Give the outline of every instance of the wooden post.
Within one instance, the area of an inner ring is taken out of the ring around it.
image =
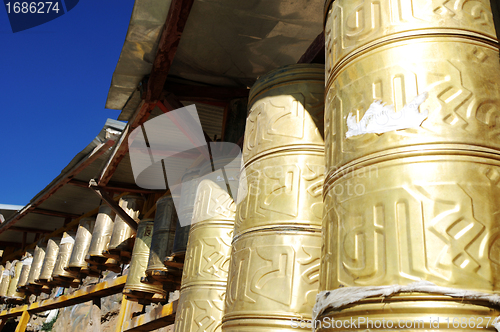
[[[3,318],[5,319],[0,320],[0,332],[1,332],[8,319],[7,318]]]
[[[26,330],[27,326],[28,323],[30,319],[30,315],[28,311],[24,311],[22,315],[16,328],[15,332],[23,332]]]
[[[92,327],[92,332],[100,332],[101,328],[101,299],[100,297],[98,298],[94,298],[91,313],[91,319],[90,323]]]
[[[128,302],[124,294],[122,297],[121,307],[120,309],[116,327],[115,332],[122,332],[123,327],[123,323],[125,319],[126,315],[127,306],[127,302]]]

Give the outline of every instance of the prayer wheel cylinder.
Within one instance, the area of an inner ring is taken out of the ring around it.
[[[146,277],[146,273],[147,264],[150,253],[151,242],[153,233],[154,223],[154,219],[145,219],[139,222],[129,270],[126,283],[124,287],[123,294],[130,300],[145,304],[153,302],[159,302],[166,299],[167,294],[162,285],[148,284],[141,282],[141,278]]]
[[[108,249],[109,244],[113,230],[115,214],[109,206],[104,204],[99,207],[99,211],[96,220],[88,252],[85,260],[89,263],[103,263],[107,258],[103,256],[102,252]]]
[[[68,265],[65,269],[68,272],[73,276],[78,276],[78,272],[83,268],[87,267],[87,262],[84,260],[89,250],[92,238],[92,234],[96,220],[95,218],[84,218],[80,220],[75,239],[75,243],[69,260]]]
[[[108,251],[132,251],[134,244],[133,236],[135,232],[126,222],[122,220],[120,216],[116,215],[112,234],[108,248]],[[119,205],[129,216],[137,222],[139,219],[139,215],[145,201],[143,197],[136,195],[127,195],[120,198]]]
[[[10,298],[17,299],[19,300],[24,298],[24,293],[18,292],[17,290],[17,286],[20,278],[23,265],[23,261],[16,261],[13,265],[11,269],[11,277],[8,288],[6,296]]]
[[[175,332],[189,332],[199,328],[207,332],[221,331],[221,324],[228,272],[235,217],[235,204],[227,192],[221,189],[217,183],[209,180],[202,180],[198,188],[193,219],[193,224],[191,228],[184,265],[180,295],[175,322]]]
[[[167,267],[163,263],[167,257],[169,257],[172,251],[174,241],[177,218],[174,202],[171,195],[161,197],[156,203],[156,212],[154,220],[154,225],[151,243],[151,248],[146,273],[148,277],[154,279],[159,278],[158,281],[169,273],[181,274],[178,269]]]
[[[76,234],[73,232],[70,233],[64,232],[61,241],[59,245],[59,249],[57,258],[52,274],[52,278],[62,277],[65,278],[69,278],[73,279],[73,275],[65,270],[66,267],[68,267],[69,261],[74,247]]]
[[[286,66],[273,71],[258,80],[250,91],[249,104],[243,151],[244,164],[246,174],[241,176],[247,183],[246,197],[242,191],[246,188],[240,185],[237,209],[222,330],[226,332],[233,331],[266,331],[270,330],[291,331],[297,330],[289,323],[294,319],[310,319],[317,292],[321,242],[322,194],[324,171],[323,113],[324,69],[323,65],[302,64]]]
[[[500,100],[500,75],[499,52],[489,0],[428,2],[424,0],[398,1],[328,0],[325,9],[326,76],[325,127],[326,178],[324,188],[324,244],[321,263],[320,290],[326,293],[340,289],[349,298],[349,287],[407,285],[419,280],[433,283],[438,286],[491,294],[500,289],[500,239],[498,235],[500,159],[500,141],[498,135]],[[440,319],[439,329],[446,329],[446,321],[476,315],[478,319],[488,320],[487,316],[498,316],[499,311],[485,301],[465,301],[442,295],[419,292],[393,295],[390,299],[366,298],[338,308],[329,307],[317,317],[318,321],[352,318],[385,319],[395,322],[408,319]],[[393,109],[369,108],[375,100],[394,106]],[[363,129],[354,136],[349,136],[352,128]],[[364,324],[358,330],[374,329]],[[322,326],[317,331],[334,331]],[[472,328],[461,326],[464,331]]]
[[[30,256],[25,258],[22,261],[22,268],[18,283],[17,285],[18,291],[22,291],[26,286],[28,282],[29,275],[31,268],[32,263],[33,265],[33,258],[34,257]]]
[[[198,179],[200,172],[200,168],[187,169],[181,180],[183,184],[181,189],[180,208],[178,212],[178,221],[177,221],[172,252],[172,256],[177,256],[183,259],[186,251],[193,211],[193,203],[195,199],[196,191],[198,184]],[[183,222],[182,227],[180,222]],[[186,225],[183,223],[189,223]]]
[[[36,288],[42,286],[37,281],[39,278],[45,256],[46,251],[46,247],[40,241],[36,246],[34,251],[33,258],[33,262],[30,269],[27,286],[30,286]]]
[[[2,278],[0,282],[0,297],[4,297],[8,295],[7,294],[11,277],[11,273],[12,263],[10,262],[6,262],[5,266],[2,272]]]
[[[48,240],[44,259],[40,274],[37,282],[44,284],[49,284],[52,280],[52,273],[54,269],[57,258],[59,251],[59,244],[62,238],[58,237],[59,238],[52,238]]]

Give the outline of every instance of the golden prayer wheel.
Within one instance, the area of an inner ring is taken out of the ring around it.
[[[324,190],[324,241],[320,277],[320,291],[335,292],[339,287],[349,298],[349,287],[407,285],[417,281],[431,282],[438,286],[491,294],[499,290],[500,238],[497,234],[500,166],[500,142],[496,133],[500,106],[500,73],[499,52],[489,0],[429,4],[426,0],[373,2],[359,0],[327,1],[325,31],[327,80],[325,113],[326,175]],[[327,307],[317,321],[365,318],[398,321],[406,319],[438,319],[442,324],[436,329],[447,329],[446,320],[474,315],[481,319],[499,314],[492,304],[464,300],[423,292],[395,294],[389,299],[365,298],[347,306]],[[373,104],[377,99],[388,106]],[[363,325],[358,330],[375,328]],[[322,332],[334,329],[318,328]],[[424,329],[413,327],[409,331]]]
[[[2,278],[0,282],[0,297],[4,297],[8,295],[7,294],[11,277],[11,273],[12,263],[10,262],[6,262],[5,266],[2,272]]]
[[[237,209],[222,329],[224,331],[276,330],[289,331],[295,330],[290,323],[293,319],[310,319],[317,292],[321,242],[322,192],[324,177],[324,143],[322,135],[323,123],[324,67],[320,65],[302,64],[286,66],[271,72],[258,80],[251,90],[243,151],[245,174],[242,182],[247,181],[246,196],[242,197]],[[245,187],[240,186],[239,196],[244,194]]]
[[[156,212],[154,220],[154,225],[151,243],[151,248],[149,256],[148,264],[145,274],[151,279],[161,281],[168,279],[168,273],[181,274],[178,269],[167,267],[163,263],[167,257],[169,257],[172,251],[174,241],[177,218],[174,202],[171,195],[160,197],[156,203]]]
[[[27,284],[26,285],[31,291],[35,291],[43,286],[39,283],[37,281],[39,278],[45,256],[46,251],[46,247],[45,243],[42,244],[43,241],[41,241],[36,245],[33,256],[33,261],[31,266]]]
[[[78,277],[81,269],[87,267],[87,262],[84,260],[89,250],[92,238],[92,234],[96,220],[95,218],[84,218],[80,220],[75,239],[75,243],[69,259],[68,266],[64,269],[73,276]]]
[[[172,249],[172,255],[177,257],[181,260],[183,259],[187,248],[187,244],[189,236],[189,233],[194,206],[193,205],[195,199],[198,183],[198,179],[200,172],[200,168],[187,169],[182,178],[182,186],[180,202],[180,208],[178,212],[178,220],[176,225],[173,248]],[[183,224],[181,227],[181,221]]]
[[[74,247],[76,234],[73,232],[68,233],[64,231],[61,241],[59,245],[59,249],[58,254],[54,268],[52,274],[52,278],[56,279],[59,278],[69,278],[73,279],[73,275],[65,270],[66,267],[68,267],[69,261]]]
[[[107,249],[112,235],[114,222],[115,214],[111,208],[104,204],[99,207],[99,211],[96,220],[88,252],[85,261],[89,263],[102,264],[106,261],[106,257],[101,253]]]
[[[19,301],[24,299],[24,293],[20,292],[17,291],[17,287],[21,274],[21,273],[23,266],[23,262],[21,261],[16,261],[13,265],[11,271],[11,280],[10,280],[6,296],[8,297],[7,301],[11,301],[14,302]]]
[[[119,252],[124,251],[132,251],[134,245],[134,241],[133,237],[136,232],[124,221],[122,220],[120,216],[116,215],[112,234],[108,248],[108,251],[112,254],[117,253],[119,256]],[[139,219],[139,215],[145,201],[143,197],[136,195],[127,195],[120,198],[119,203],[120,207],[133,219],[137,222]]]
[[[31,268],[32,263],[33,265],[33,258],[30,254],[30,256],[26,257],[22,260],[22,267],[21,272],[17,286],[18,291],[24,291],[28,282],[29,275]]]
[[[191,331],[195,328],[205,331],[220,331],[221,327],[231,248],[231,244],[234,227],[235,205],[230,195],[215,182],[210,180],[202,180],[198,188],[192,226],[190,232],[183,272],[179,302],[175,322],[175,332],[186,332]]]
[[[48,240],[44,259],[39,278],[35,281],[42,284],[47,285],[52,281],[52,273],[54,269],[58,254],[59,250],[59,243],[61,240],[60,236],[56,238],[52,238]]]
[[[123,294],[130,300],[145,304],[153,302],[159,302],[166,299],[167,294],[162,285],[148,284],[141,282],[141,278],[146,277],[146,271],[150,250],[154,224],[154,219],[145,219],[139,222],[133,251],[126,283],[124,287]]]

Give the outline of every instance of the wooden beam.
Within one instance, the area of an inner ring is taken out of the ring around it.
[[[22,313],[20,320],[17,325],[15,332],[24,332],[26,329],[30,319],[31,314],[30,316],[29,312],[26,311]]]
[[[324,32],[321,32],[314,40],[310,45],[306,51],[301,57],[297,63],[325,63],[325,45]]]
[[[0,247],[20,248],[22,248],[22,243],[14,242],[4,241],[0,241]]]
[[[10,231],[24,232],[41,234],[50,233],[54,231],[52,230],[48,230],[33,228],[29,228],[14,226],[13,226],[9,228],[9,232]]]
[[[150,331],[167,326],[173,323],[175,319],[175,315],[177,308],[178,304],[178,300],[177,300],[165,305],[159,305],[151,310],[151,311],[145,314],[137,316],[129,320],[124,321],[123,326],[123,332],[142,331]]]
[[[151,73],[148,81],[145,98],[146,102],[153,103],[159,100],[161,94],[167,77],[178,47],[181,37],[183,31],[193,4],[194,0],[172,0],[169,11],[161,37]]]
[[[91,185],[90,189],[91,188],[123,221],[129,225],[132,229],[137,230],[138,224],[135,220],[130,217],[116,202],[105,190],[105,189],[96,185]]]
[[[136,186],[132,186],[124,183],[110,182],[103,188],[109,192],[124,192],[144,194],[159,193],[164,192],[164,190],[156,190],[144,189]],[[91,189],[88,183],[83,181],[75,180],[71,180],[68,184],[72,185]]]
[[[98,185],[102,187],[106,186],[110,180],[119,164],[128,151],[128,138],[131,132],[140,125],[146,121],[150,114],[152,110],[156,105],[142,102],[132,116],[129,122],[126,126],[108,161],[101,174],[99,178]]]
[[[164,91],[173,93],[175,95],[181,100],[192,101],[215,101],[213,102],[222,101],[228,102],[233,99],[249,97],[249,88],[211,86],[197,85],[180,84],[169,82],[167,82],[164,87]]]
[[[0,234],[4,232],[12,226],[19,220],[38,206],[54,194],[58,190],[84,169],[91,164],[104,153],[114,144],[114,140],[108,140],[95,148],[93,152],[86,158],[81,161],[72,168],[63,178],[58,181],[53,185],[42,195],[19,211],[13,216],[8,220],[3,223],[0,227]]]
[[[80,215],[78,214],[69,213],[57,211],[50,210],[38,208],[34,208],[29,212],[33,213],[51,216],[65,218],[65,219],[69,218],[72,219],[80,217]]]
[[[99,298],[119,293],[121,293],[126,282],[127,276],[121,276],[114,279],[89,286],[83,287],[68,295],[64,295],[51,299],[44,300],[27,305],[18,306],[12,309],[0,311],[0,319],[3,319],[25,315],[25,313],[33,314],[49,310],[61,308],[90,301],[95,298]]]

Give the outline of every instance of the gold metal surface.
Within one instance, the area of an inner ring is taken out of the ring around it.
[[[321,224],[323,208],[322,195],[324,176],[324,143],[323,139],[324,91],[324,65],[299,64],[282,67],[273,71],[258,80],[251,90],[249,100],[249,114],[247,120],[243,153],[246,177],[247,193],[237,207],[236,218],[222,328],[224,332],[231,331],[270,330],[291,331],[295,330],[290,324],[291,320],[299,318],[310,319],[318,287],[321,238]],[[243,194],[241,185],[239,195]]]
[[[354,305],[350,305],[336,312],[332,311],[327,312],[325,316],[318,318],[318,322],[323,323],[321,331],[335,332],[347,330],[335,326],[335,322],[324,318],[328,317],[343,322],[347,321],[347,325],[355,321],[355,328],[349,330],[370,331],[382,331],[386,332],[393,331],[476,331],[487,330],[494,331],[492,323],[492,317],[498,317],[500,313],[498,309],[491,308],[491,304],[485,302],[465,300],[444,296],[419,293],[412,293],[382,298],[378,297],[363,300]]]
[[[127,279],[123,292],[129,300],[139,301],[144,303],[149,302],[158,302],[163,300],[166,298],[167,294],[162,285],[158,285],[141,283],[140,279],[146,277],[146,271],[152,239],[154,223],[154,219],[144,219],[139,222],[131,260],[129,273]]]
[[[17,286],[20,278],[21,272],[23,265],[22,261],[17,261],[12,268],[12,273],[7,292],[6,296],[12,298],[16,299],[20,299],[24,298],[24,293],[18,292],[17,290]]]
[[[328,78],[342,63],[348,63],[354,57],[377,45],[390,43],[397,40],[412,39],[419,36],[426,35],[434,36],[439,35],[455,35],[464,38],[481,38],[487,41],[495,40],[496,36],[492,13],[489,0],[461,1],[439,1],[431,3],[426,0],[400,0],[368,1],[360,0],[338,1],[328,0],[325,7],[327,16],[325,25],[326,61],[326,73]],[[353,75],[354,79],[360,78]]]
[[[241,320],[240,324],[244,325],[244,320],[249,319],[259,321],[261,325],[270,327],[280,320],[285,327],[287,322],[289,331],[295,330],[288,324],[293,319],[310,319],[317,292],[321,247],[321,233],[316,231],[294,230],[284,230],[251,232],[241,236],[233,242],[231,261],[225,305],[223,330]]]
[[[74,276],[65,270],[68,265],[70,257],[72,253],[74,245],[76,234],[73,232],[64,232],[59,247],[58,255],[55,264],[52,274],[52,278],[59,277],[64,277],[71,278]]]
[[[180,295],[175,317],[175,324],[174,331],[179,332],[187,332],[196,331],[217,332],[221,332],[221,321],[224,307],[225,287],[210,285],[212,286],[201,286],[188,288],[183,290]]]
[[[90,263],[91,262],[102,263],[106,260],[102,253],[105,250],[107,250],[109,243],[113,230],[114,221],[115,214],[109,206],[104,204],[99,207],[99,211],[96,220],[94,230],[92,234],[92,239],[90,244],[88,253],[85,260]]]
[[[60,237],[56,238],[52,238],[48,240],[44,259],[40,274],[37,282],[45,284],[49,283],[52,279],[52,273],[54,269],[58,254],[59,250],[59,243],[61,239]]]
[[[176,316],[175,331],[180,332],[188,332],[196,328],[203,327],[203,331],[220,331],[223,312],[223,306],[228,274],[232,238],[233,234],[235,213],[235,205],[228,193],[220,188],[216,182],[208,180],[202,180],[199,185],[194,208],[193,223],[191,227],[183,271],[179,303]]]
[[[131,251],[134,245],[133,236],[136,232],[116,214],[113,228],[113,232],[109,243],[108,250],[120,250]],[[130,217],[136,221],[139,221],[139,215],[145,201],[143,197],[136,195],[127,195],[120,198],[119,205]]]
[[[6,262],[4,268],[2,272],[2,278],[0,282],[0,297],[5,297],[7,294],[11,277],[10,272],[12,266],[12,262]]]
[[[39,278],[46,252],[46,245],[39,242],[35,248],[33,256],[33,263],[32,263],[28,279],[28,284],[26,285],[32,285],[35,287],[39,284],[35,281],[39,279]]]
[[[95,218],[84,218],[80,220],[76,235],[75,242],[66,270],[73,276],[77,275],[81,268],[85,268],[87,266],[87,262],[85,262],[85,258],[89,250],[92,238],[94,227],[96,220]]]
[[[156,212],[154,220],[154,225],[150,251],[146,273],[150,277],[154,279],[156,275],[163,275],[173,269],[166,267],[163,263],[167,257],[171,255],[174,241],[177,218],[174,202],[171,195],[161,197],[156,203]]]
[[[263,157],[245,168],[248,193],[238,205],[235,226],[235,237],[247,232],[279,227],[301,227],[321,231],[321,224],[323,208],[322,199],[322,190],[324,178],[324,154],[318,151],[302,149],[302,150],[276,152]]]
[[[324,151],[323,130],[324,104],[324,66],[317,64],[297,64],[279,68],[262,77],[255,83],[250,92],[249,103],[249,114],[247,118],[243,150],[243,156],[246,166],[257,158],[269,153],[286,150],[297,149],[302,151],[303,148]]]
[[[497,175],[500,179],[500,153],[483,156],[450,155],[444,154],[453,147],[446,148],[439,146],[442,150],[415,150],[412,156],[379,162],[374,169],[371,159],[358,169],[325,186],[325,239],[321,277],[321,290],[329,290],[344,286],[357,286],[407,284],[417,280],[426,280],[442,286],[489,292],[499,291],[500,285],[500,238],[498,234],[500,189]]]
[[[459,144],[457,150],[468,150],[472,144],[476,148],[487,148],[500,149],[500,143],[495,133],[497,128],[495,110],[500,108],[500,90],[496,87],[500,79],[500,65],[498,61],[498,49],[476,40],[464,41],[454,37],[422,37],[411,42],[401,41],[378,47],[358,57],[339,72],[326,91],[326,101],[325,130],[327,174],[340,171],[349,172],[340,168],[356,163],[357,159],[367,157],[376,153],[397,157],[395,149],[436,143]],[[398,112],[415,97],[424,92],[428,92],[428,98],[420,107],[420,111],[429,110],[429,117],[417,128],[387,132],[383,134],[367,134],[346,138],[347,127],[346,118],[351,111],[359,121],[374,100],[380,100],[395,107]]]
[[[493,293],[499,290],[500,244],[498,235],[498,207],[500,168],[500,142],[497,135],[500,104],[500,72],[499,53],[489,0],[449,1],[402,0],[388,1],[337,0],[327,2],[325,32],[326,54],[325,148],[326,159],[326,177],[324,191],[324,241],[320,277],[320,290],[331,290],[345,286],[373,286],[399,284],[405,285],[418,280],[430,281],[439,286]],[[364,316],[373,319],[382,317],[397,320],[416,317],[432,316],[444,318],[496,315],[487,303],[473,303],[430,294],[393,295],[390,299],[367,299],[336,311],[329,310],[317,319],[339,319]],[[388,131],[382,134],[365,134],[346,138],[348,116],[351,112],[359,123],[375,99],[394,106],[395,112],[399,112],[417,96],[425,92],[429,95],[418,111],[429,110],[429,115],[417,128]],[[375,328],[361,325],[360,330]],[[322,332],[334,329],[321,328]]]

